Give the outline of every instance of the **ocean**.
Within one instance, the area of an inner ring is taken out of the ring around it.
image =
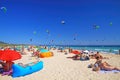
[[[120,45],[81,45],[83,46],[77,45],[57,45],[54,47],[60,47],[64,48],[68,47],[74,49],[83,50],[84,48],[84,50],[97,51],[101,52],[108,53],[118,54],[120,49]]]
[[[42,46],[47,46],[48,48],[52,47],[61,48],[65,49],[63,48],[69,48],[81,50],[85,50],[96,51],[107,53],[112,53],[110,54],[114,53],[112,54],[118,54],[120,49],[120,45],[41,45]],[[19,46],[16,48],[19,50],[22,48]],[[26,48],[29,46],[25,46]],[[39,45],[39,46],[40,46],[40,45]]]

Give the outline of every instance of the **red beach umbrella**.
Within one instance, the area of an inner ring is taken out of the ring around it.
[[[13,61],[21,58],[21,56],[19,52],[12,50],[8,49],[6,50],[0,51],[1,55],[0,53],[0,60],[9,61]]]
[[[2,55],[3,51],[4,50],[0,50],[0,55]]]
[[[72,51],[73,54],[79,54],[81,53],[77,50]]]

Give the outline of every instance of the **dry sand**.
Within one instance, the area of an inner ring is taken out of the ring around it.
[[[68,57],[73,56],[73,54],[69,54],[65,55],[64,53],[58,52],[56,51],[58,50],[51,50],[54,52],[54,56],[49,58],[40,58],[40,60],[44,62],[44,67],[43,69],[39,71],[23,77],[12,78],[11,76],[1,76],[0,74],[0,80],[120,80],[120,72],[118,73],[99,73],[92,71],[92,69],[91,68],[87,68],[88,64],[96,62],[94,61],[96,60],[92,59],[88,61],[82,61],[78,60],[76,61],[71,59],[65,58]],[[111,59],[107,59],[103,60],[106,61],[112,65],[119,67],[120,67],[120,55],[106,54],[102,54],[105,56],[110,58]],[[23,63],[27,63],[31,62],[36,61],[36,59],[31,57],[29,56],[31,55],[23,55],[22,59],[15,61],[15,63],[21,62]]]

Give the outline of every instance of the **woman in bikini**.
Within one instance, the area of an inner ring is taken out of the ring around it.
[[[102,61],[103,60],[98,57],[96,57],[96,61],[97,60],[94,65],[93,70],[94,71],[105,70],[109,71],[114,70],[120,70],[120,68],[115,67],[111,65],[106,62],[102,62]]]

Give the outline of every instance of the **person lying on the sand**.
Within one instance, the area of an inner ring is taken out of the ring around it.
[[[89,55],[91,59],[96,59],[96,57],[99,57],[101,59],[110,59],[107,57],[103,57],[98,51],[97,53],[93,55]]]
[[[77,54],[71,57],[67,57],[67,58],[76,59],[80,59],[81,54]]]
[[[76,54],[75,56],[71,57],[66,57],[68,58],[72,58],[74,60],[80,60],[84,61],[85,60],[89,60],[89,56],[84,54],[85,53],[80,53],[82,54]]]
[[[110,71],[113,70],[120,70],[120,68],[115,67],[111,65],[106,62],[102,62],[102,59],[98,57],[96,57],[96,61],[97,60],[92,68],[94,72],[95,71],[104,70]]]
[[[27,63],[29,64],[18,63],[18,65],[19,65],[25,68],[25,67],[34,65],[35,64],[39,62],[40,61],[34,61],[36,62]]]

